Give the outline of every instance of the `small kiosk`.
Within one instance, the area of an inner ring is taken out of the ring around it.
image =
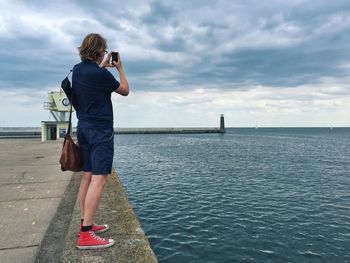
[[[70,102],[63,91],[59,92],[52,92],[48,93],[48,97],[49,101],[44,103],[44,109],[49,110],[52,116],[54,117],[55,121],[41,121],[41,135],[42,141],[51,140],[56,140],[60,138],[64,138],[64,136],[68,127],[68,120],[66,120],[66,113],[70,111]]]

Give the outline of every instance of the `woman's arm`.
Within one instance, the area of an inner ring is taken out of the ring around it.
[[[113,63],[116,67],[120,77],[120,86],[114,91],[117,93],[121,95],[126,96],[129,94],[129,87],[127,79],[121,63],[120,59],[119,57],[118,62],[113,61]]]
[[[114,64],[110,64],[110,61],[112,52],[109,52],[109,53],[104,59],[100,66],[103,67],[116,67],[120,77],[120,86],[117,88],[116,88],[115,92],[121,95],[126,96],[129,94],[129,87],[127,79],[124,71],[123,68],[119,53],[118,54],[118,60],[117,62],[113,61],[112,63]]]

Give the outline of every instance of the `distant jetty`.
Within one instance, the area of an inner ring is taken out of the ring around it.
[[[189,134],[208,133],[221,133],[220,128],[116,128],[115,131],[116,134]]]
[[[115,134],[190,134],[211,133],[223,133],[220,128],[114,128]],[[41,127],[0,127],[0,138],[4,139],[9,138],[41,138]],[[76,129],[73,128],[73,136],[76,132]]]
[[[114,129],[116,134],[189,134],[210,133],[224,133],[226,132],[225,127],[224,116],[225,115],[221,114],[220,119],[220,127],[218,128],[200,128],[196,127],[190,128],[118,128]]]
[[[5,139],[10,138],[8,139],[15,138],[20,138],[18,139],[27,138],[41,138],[41,128],[39,127],[0,127],[0,139]]]
[[[225,127],[224,116],[225,115],[221,114],[220,119],[220,128],[201,128],[197,127],[189,128],[114,128],[115,134],[189,134],[212,133],[226,133]],[[0,127],[0,138],[4,139],[9,138],[42,138],[42,127]],[[73,128],[72,134],[75,135],[76,133],[76,128]],[[53,127],[55,131],[54,130],[54,135],[57,131],[57,127]],[[56,138],[56,135],[52,136],[52,138]],[[64,135],[64,131],[62,135]]]

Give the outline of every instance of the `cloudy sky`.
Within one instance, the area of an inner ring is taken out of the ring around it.
[[[130,85],[130,93],[128,98],[113,94],[115,127],[193,127],[218,126],[220,114],[225,114],[226,127],[241,127],[350,126],[350,1],[266,0],[226,0],[150,1],[146,0],[110,1],[105,0],[73,1],[10,1],[0,0],[0,126],[39,126],[42,120],[53,120],[48,111],[43,109],[43,102],[47,100],[47,92],[59,90],[60,82],[73,65],[80,62],[77,49],[85,35],[92,32],[101,33],[108,41],[108,50],[119,51]]]

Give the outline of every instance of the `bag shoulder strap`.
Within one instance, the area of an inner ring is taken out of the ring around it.
[[[73,90],[71,93],[71,98],[69,99],[70,101],[70,110],[69,121],[68,128],[66,134],[70,135],[71,129],[72,123],[71,125],[72,112],[73,96]],[[73,69],[71,69],[67,76],[67,79],[68,77],[73,71]],[[72,86],[72,91],[73,89],[73,85]],[[73,84],[73,80],[72,83]]]

